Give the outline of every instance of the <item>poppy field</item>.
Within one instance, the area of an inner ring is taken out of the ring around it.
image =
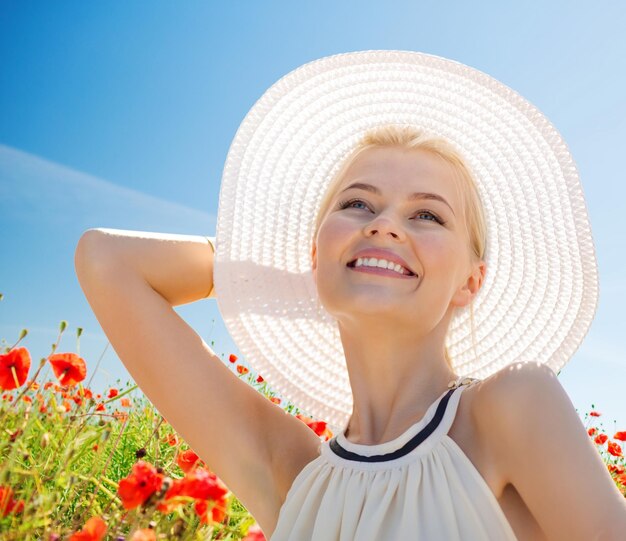
[[[88,541],[111,540],[147,541],[159,539],[202,540],[206,539],[262,541],[265,537],[254,519],[220,479],[176,433],[134,384],[108,388],[105,394],[94,394],[87,383],[88,363],[77,353],[56,351],[56,347],[67,328],[66,322],[61,322],[58,339],[51,354],[35,363],[28,348],[19,345],[29,332],[23,330],[15,344],[8,346],[3,339],[0,357],[0,458],[0,538],[4,540]],[[260,375],[255,376],[231,353],[227,361],[235,373],[275,403],[280,404]],[[322,438],[329,439],[332,435],[325,422],[311,420],[291,405],[285,409],[304,422]],[[83,329],[77,328],[77,347]],[[136,389],[139,397],[130,397]]]
[[[91,392],[87,376],[95,372],[79,354],[81,327],[76,330],[76,352],[57,352],[58,346],[68,324],[63,321],[51,353],[35,362],[28,348],[19,344],[29,333],[25,329],[11,346],[3,339],[0,350],[0,538],[7,540],[86,541],[113,540],[146,541],[160,539],[198,540],[205,539],[260,541],[266,539],[254,519],[220,479],[178,435],[133,383],[108,388],[103,394]],[[626,498],[626,475],[621,442],[626,441],[626,431],[619,431],[610,436],[597,423],[601,414],[593,409],[584,419],[587,430],[620,491]],[[254,374],[231,353],[226,363],[234,372],[276,404],[282,404],[259,374]],[[303,416],[293,404],[286,404],[284,409],[304,422],[321,438],[327,440],[334,436],[325,423]]]

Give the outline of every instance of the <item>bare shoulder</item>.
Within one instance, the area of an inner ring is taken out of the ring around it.
[[[501,369],[483,380],[478,381],[473,387],[473,398],[475,402],[476,416],[482,423],[493,426],[493,421],[498,417],[506,416],[506,412],[515,406],[515,400],[537,391],[537,384],[552,381],[554,385],[560,385],[557,376],[552,369],[542,363],[526,361],[512,364]]]
[[[505,367],[486,378],[471,384],[467,394],[471,396],[471,404],[472,420],[477,431],[480,444],[481,452],[486,455],[495,475],[499,480],[498,486],[504,488],[511,480],[506,450],[502,444],[503,433],[499,427],[510,427],[512,420],[508,413],[515,403],[512,393],[518,396],[534,389],[532,381],[533,377],[540,379],[556,377],[553,371],[541,363],[527,362],[520,362]]]
[[[508,392],[515,388],[532,383],[531,379],[557,379],[557,376],[553,370],[541,362],[522,361],[504,367],[483,380],[480,380],[476,386],[483,389],[484,396]]]
[[[608,540],[619,539],[619,531],[626,527],[626,501],[617,488],[609,472],[569,397],[554,371],[544,364],[532,361],[515,363],[508,366],[482,381],[476,393],[476,403],[481,425],[505,481],[514,487],[548,539],[589,540]]]
[[[516,464],[511,464],[508,438],[515,436],[515,430],[521,428],[516,425],[520,417],[524,423],[524,415],[519,415],[531,402],[537,405],[538,394],[542,395],[544,407],[548,408],[555,399],[554,388],[558,387],[566,395],[554,371],[543,363],[527,361],[512,364],[501,369],[474,386],[473,395],[476,425],[485,444],[485,448],[489,450],[492,458],[497,464],[504,485],[511,482],[511,468],[515,468]],[[526,446],[535,446],[539,443],[533,438],[527,441],[519,437],[516,444],[521,450]],[[546,391],[552,387],[551,393]]]

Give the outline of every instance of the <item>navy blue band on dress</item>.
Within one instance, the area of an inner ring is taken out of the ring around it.
[[[394,460],[408,454],[424,441],[439,425],[442,419],[450,397],[458,387],[448,391],[440,401],[433,419],[419,432],[402,447],[390,453],[380,455],[366,456],[360,455],[347,450],[340,445],[336,440],[336,436],[329,441],[329,447],[336,455],[348,460],[364,462],[380,462]]]

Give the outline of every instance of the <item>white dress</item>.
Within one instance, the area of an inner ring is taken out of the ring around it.
[[[513,530],[485,480],[462,450],[448,434],[454,419],[461,394],[467,385],[461,385],[444,392],[429,408],[423,418],[394,440],[375,445],[353,444],[341,433],[322,443],[321,454],[303,468],[294,480],[279,513],[277,525],[269,541],[397,541],[401,540],[428,541],[478,541],[483,540],[518,541]]]

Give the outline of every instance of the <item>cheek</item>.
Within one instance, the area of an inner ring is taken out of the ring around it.
[[[358,226],[356,226],[354,218],[351,219],[348,215],[346,211],[336,211],[329,215],[320,226],[320,230],[331,230],[351,228],[353,229]],[[342,212],[346,212],[346,214],[341,214]]]
[[[440,259],[449,257],[454,251],[454,247],[441,235],[436,232],[419,232],[415,237],[415,244],[420,253],[423,257]]]
[[[335,216],[331,216],[322,223],[318,232],[318,245],[322,246],[318,248],[325,252],[340,249],[340,245],[356,231],[355,225],[348,220]]]
[[[442,278],[442,269],[449,273],[455,273],[457,268],[463,264],[465,260],[466,248],[459,242],[451,242],[450,238],[446,238],[444,235],[436,234],[424,234],[415,239],[415,248],[417,256],[424,268],[424,272],[432,278],[436,276]]]

